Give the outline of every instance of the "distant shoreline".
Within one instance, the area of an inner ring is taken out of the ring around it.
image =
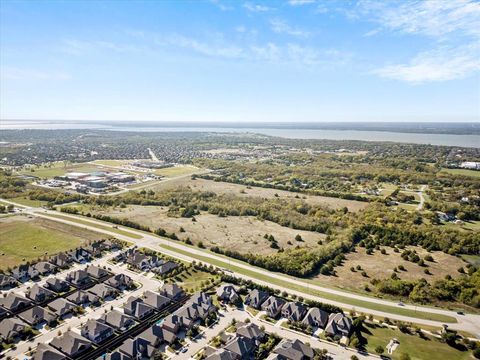
[[[434,134],[467,135],[480,135],[480,122],[363,122],[319,122],[315,123],[311,122],[245,122],[241,123],[225,122],[177,122],[155,121],[92,121],[54,120],[12,120],[6,119],[0,121],[2,130],[11,129],[17,129],[38,128],[46,129],[51,128],[47,125],[52,125],[51,129],[58,129],[60,125],[64,125],[59,128],[67,128],[68,124],[75,128],[117,130],[135,127],[139,132],[141,129],[164,128],[184,128],[227,129],[282,129],[305,130],[371,131],[401,133]]]

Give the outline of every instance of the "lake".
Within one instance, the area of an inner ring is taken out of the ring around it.
[[[451,146],[470,147],[480,148],[480,135],[435,134],[423,133],[408,133],[383,131],[337,130],[310,129],[254,128],[237,128],[231,127],[227,128],[217,127],[167,127],[163,126],[145,127],[131,126],[130,123],[110,125],[90,123],[80,123],[28,121],[2,121],[0,128],[3,130],[12,129],[91,129],[117,131],[160,132],[183,132],[187,131],[200,132],[231,133],[256,133],[287,138],[302,139],[354,140],[369,141],[384,141],[406,143],[425,144]]]

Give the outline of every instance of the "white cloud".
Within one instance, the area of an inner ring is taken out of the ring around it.
[[[358,15],[381,24],[384,28],[395,31],[412,34],[419,34],[436,37],[440,37],[448,34],[457,33],[468,35],[480,36],[480,2],[469,0],[432,0],[428,1],[420,0],[415,0],[396,2],[392,1],[364,0],[358,3]]]
[[[355,13],[354,18],[375,22],[380,26],[368,32],[363,36],[372,36],[381,31],[389,31],[397,33],[428,37],[434,42],[429,49],[424,49],[406,63],[383,66],[373,72],[382,77],[418,84],[427,82],[452,80],[466,77],[480,70],[479,44],[480,40],[480,2],[473,0],[425,0],[393,1],[363,0],[358,3]]]
[[[171,45],[192,50],[201,54],[209,56],[216,56],[226,58],[239,58],[243,56],[243,49],[235,45],[229,45],[221,43],[214,43],[204,42],[191,38],[176,34],[168,38],[167,42]]]
[[[263,5],[247,2],[243,4],[243,6],[244,8],[251,12],[267,12],[274,9],[267,6]]]
[[[211,0],[209,1],[220,9],[220,10],[225,11],[229,11],[235,9],[231,6],[227,5],[223,2],[219,0]]]
[[[288,3],[293,6],[299,6],[304,5],[311,4],[315,2],[315,0],[289,0]]]
[[[310,36],[310,33],[306,31],[291,27],[286,21],[279,19],[272,19],[271,21],[270,19],[270,24],[273,31],[277,33],[284,33],[293,36],[303,37],[307,37]]]
[[[20,80],[55,80],[62,81],[71,79],[71,75],[63,71],[42,71],[38,70],[6,66],[1,68],[1,77],[5,79]]]
[[[392,79],[403,81],[410,83],[417,84],[428,82],[445,81],[463,78],[472,73],[480,70],[480,59],[478,55],[478,48],[474,46],[458,49],[448,49],[444,48],[419,54],[407,64],[388,65],[375,71],[376,74],[382,77]]]

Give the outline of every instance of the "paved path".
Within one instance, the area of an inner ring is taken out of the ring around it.
[[[331,294],[360,300],[375,304],[381,304],[395,307],[400,305],[394,302],[360,295],[307,283],[303,281],[280,274],[257,268],[245,263],[226,259],[216,254],[187,246],[177,241],[173,241],[148,234],[128,228],[119,226],[118,228],[130,233],[140,235],[141,239],[136,240],[129,237],[95,227],[94,224],[106,224],[96,220],[82,217],[82,221],[92,222],[92,226],[81,225],[73,221],[77,216],[62,213],[62,216],[72,217],[72,221],[45,216],[46,218],[76,226],[80,226],[95,231],[108,234],[123,240],[134,242],[139,246],[150,248],[186,261],[199,261],[193,257],[165,249],[159,246],[163,244],[189,253],[198,255],[215,260],[233,264],[237,267],[253,272],[278,279],[288,283],[299,285],[309,288],[307,292],[294,291],[286,287],[274,285],[268,282],[260,280],[253,276],[248,276],[238,273],[233,274],[238,277],[251,280],[257,283],[269,286],[299,296],[331,304],[360,312],[402,321],[432,326],[441,327],[442,323],[438,321],[427,320],[385,312],[369,308],[354,306],[334,300],[326,299],[320,296],[311,294],[309,290],[317,290]],[[457,323],[448,324],[451,329],[468,331],[480,338],[480,315],[467,314],[459,315],[452,311],[436,308],[425,307],[406,304],[402,307],[414,311],[447,315],[457,319]],[[28,207],[25,211],[30,214],[43,217],[43,212],[58,216],[58,212]]]
[[[149,148],[148,147],[148,151],[150,155],[152,160],[156,162],[159,162],[159,159],[158,158],[153,151]]]

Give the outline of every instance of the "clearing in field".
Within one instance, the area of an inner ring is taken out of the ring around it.
[[[384,256],[380,251],[376,251],[371,255],[367,255],[365,248],[357,247],[355,252],[351,252],[347,254],[343,266],[336,267],[336,276],[328,276],[319,274],[314,279],[320,283],[356,291],[363,291],[366,284],[371,288],[374,288],[369,282],[374,278],[381,279],[390,278],[394,268],[403,265],[406,271],[399,271],[397,274],[400,279],[405,280],[415,280],[423,278],[430,282],[445,278],[446,274],[455,277],[459,274],[457,269],[467,264],[462,259],[439,251],[429,253],[421,247],[408,247],[408,249],[415,250],[422,259],[428,254],[432,256],[434,260],[433,262],[425,261],[431,276],[424,273],[426,267],[422,267],[415,263],[404,260],[401,256],[401,252],[395,253],[391,247],[382,247],[387,251]],[[355,267],[360,266],[362,270],[351,271],[351,267]],[[365,271],[368,277],[362,276],[362,271]]]
[[[264,234],[273,235],[279,246],[285,249],[298,246],[303,247],[315,246],[319,240],[324,240],[326,235],[314,232],[291,229],[272,222],[259,220],[254,217],[222,217],[206,213],[196,216],[194,221],[190,218],[182,218],[168,217],[168,207],[148,206],[138,206],[132,205],[125,208],[104,209],[100,207],[89,208],[88,212],[106,214],[114,217],[125,218],[149,227],[153,230],[161,227],[170,233],[175,233],[181,241],[188,238],[195,244],[201,242],[206,246],[217,246],[244,253],[253,252],[259,254],[266,254],[275,253],[277,250],[270,247],[270,242],[264,238]],[[298,233],[304,241],[296,241],[295,237]],[[80,208],[84,212],[88,210],[84,206]]]
[[[32,218],[19,215],[0,219],[0,269],[5,269],[9,267],[15,266],[23,262],[35,260],[46,255],[51,255],[77,247],[87,242],[97,240],[104,238],[101,234],[88,230],[40,218]]]
[[[65,164],[61,162],[54,163],[42,166],[33,166],[27,170],[20,171],[21,174],[34,176],[46,179],[64,175],[65,173],[72,172],[84,172],[88,173],[92,172],[101,171],[101,167],[94,164],[82,163],[84,164]]]
[[[480,177],[480,171],[475,170],[463,169],[456,169],[442,168],[441,172],[456,175],[468,176],[473,177]]]
[[[157,175],[167,177],[175,177],[184,175],[188,175],[201,172],[201,171],[202,170],[197,167],[189,165],[176,165],[178,166],[169,167],[155,170],[154,173]]]
[[[335,198],[310,195],[280,190],[257,187],[248,187],[244,185],[222,182],[217,182],[212,180],[198,179],[194,180],[188,178],[172,183],[163,183],[152,187],[151,190],[162,190],[176,188],[183,186],[190,186],[193,191],[210,191],[219,194],[234,194],[247,197],[276,198],[294,200],[302,199],[307,203],[311,205],[321,205],[337,209],[346,207],[351,211],[357,211],[363,209],[368,206],[368,203],[364,202]]]

